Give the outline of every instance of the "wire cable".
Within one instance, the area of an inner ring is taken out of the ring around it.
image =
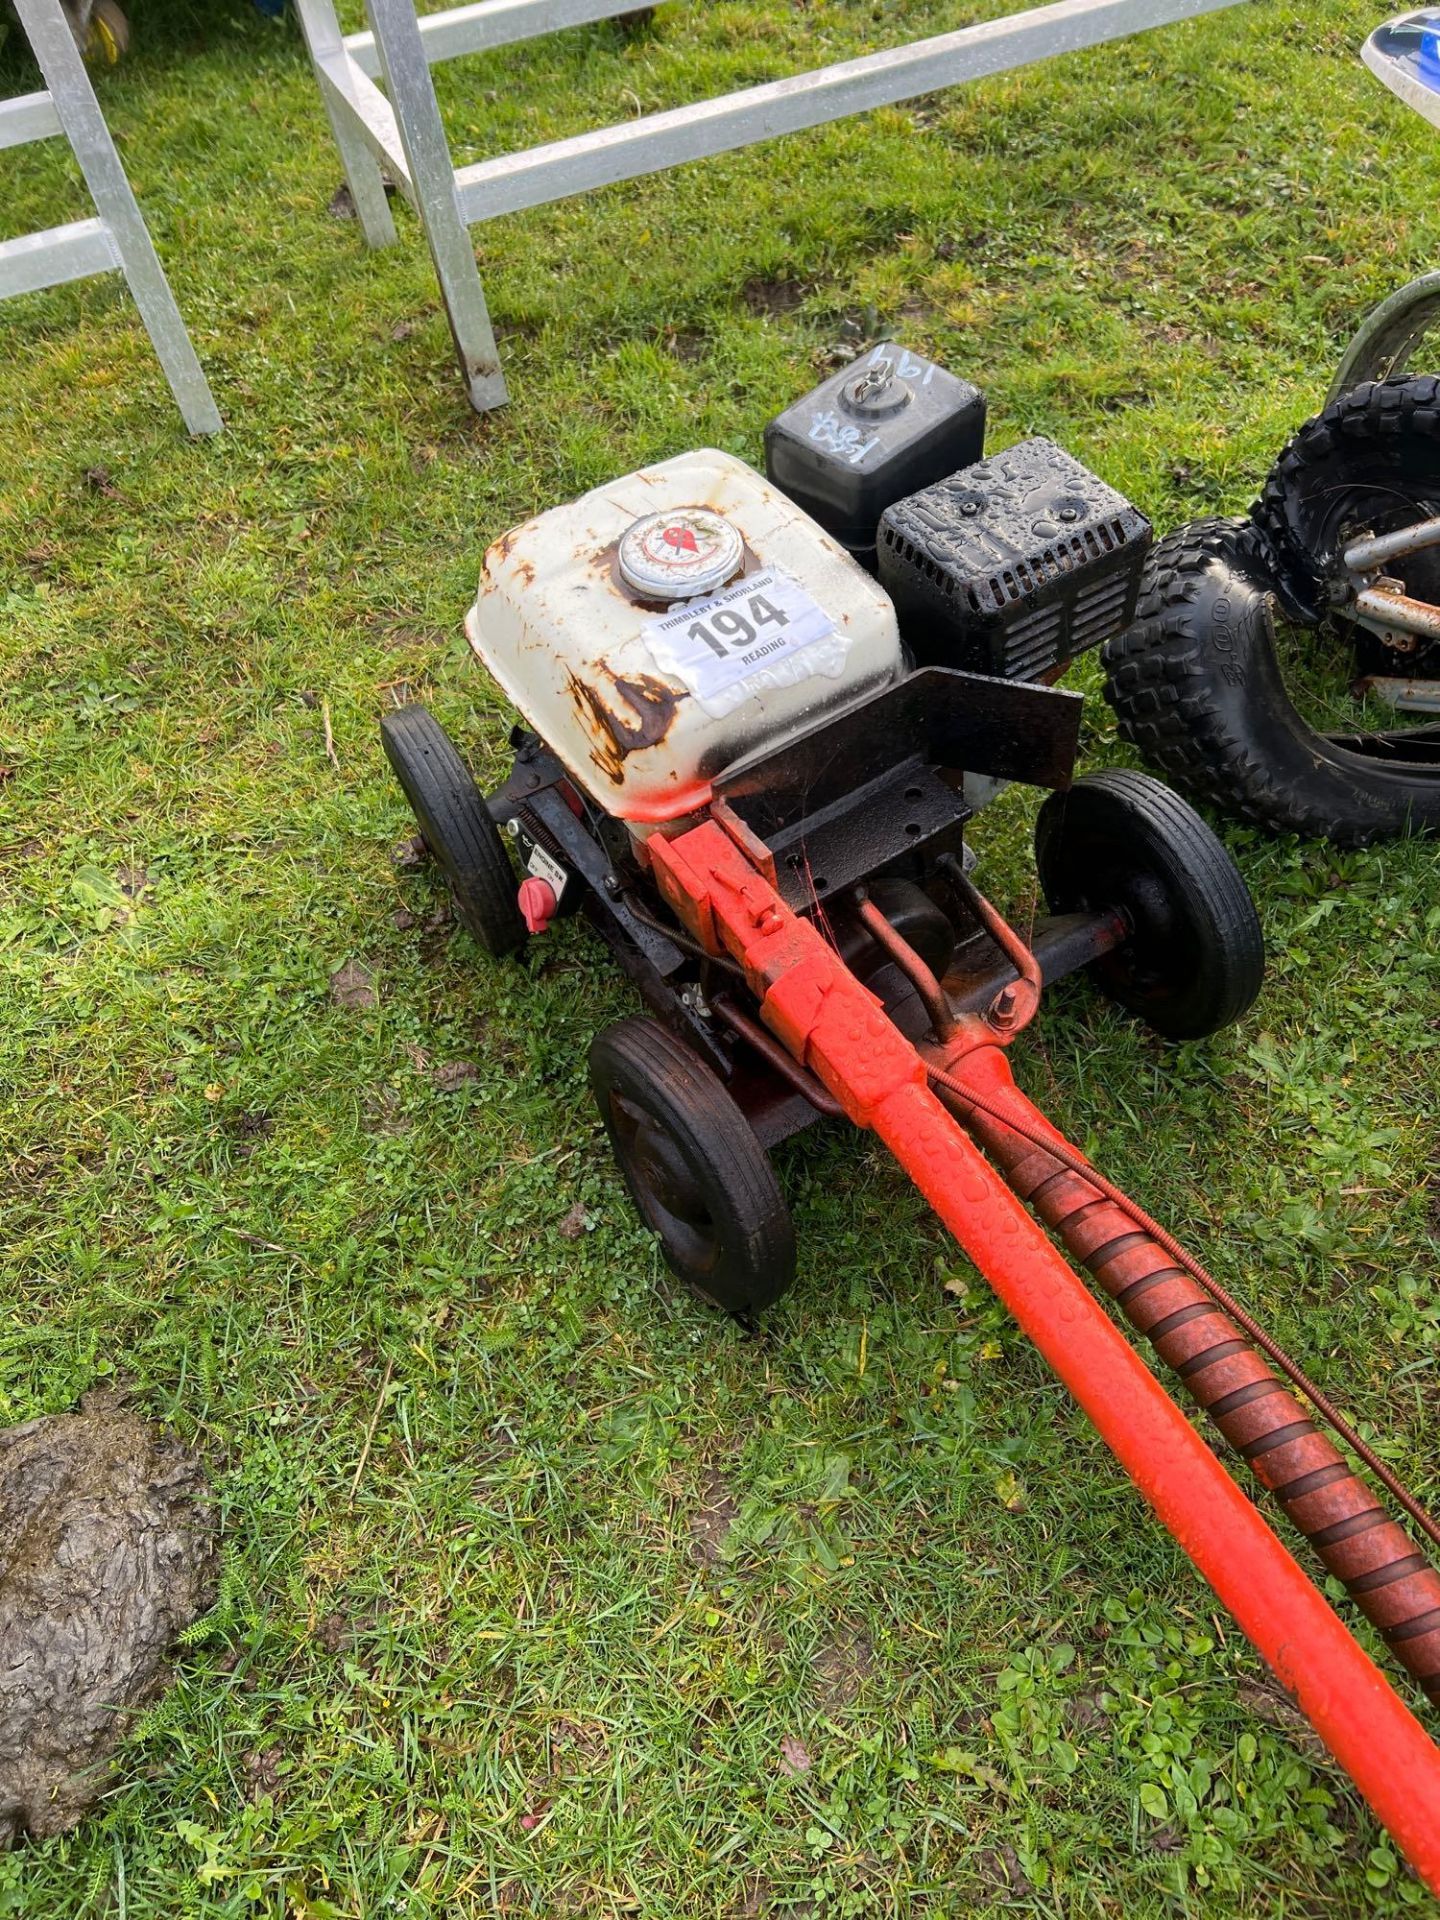
[[[946,1071],[926,1063],[927,1076],[936,1085],[997,1120],[1089,1183],[1098,1193],[1121,1209],[1196,1281],[1305,1398],[1433,1542],[1440,1547],[1440,1525],[1283,1348],[1200,1262],[1128,1195],[1102,1175],[1077,1150],[1014,1113],[1005,1103],[979,1093]]]

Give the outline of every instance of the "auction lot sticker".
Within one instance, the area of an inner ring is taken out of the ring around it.
[[[646,624],[642,635],[661,672],[683,684],[709,715],[722,718],[760,691],[794,685],[813,675],[837,677],[843,672],[847,645],[829,614],[787,573],[773,566],[742,580],[712,597],[683,604]]]

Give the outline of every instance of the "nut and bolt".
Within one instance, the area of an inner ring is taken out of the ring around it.
[[[991,1005],[988,1016],[989,1024],[1001,1031],[1009,1030],[1014,1024],[1017,1011],[1017,997],[1013,987],[1004,987],[995,997]]]

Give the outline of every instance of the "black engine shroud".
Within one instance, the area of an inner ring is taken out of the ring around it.
[[[1033,437],[987,459],[982,458],[986,409],[983,392],[906,348],[887,342],[829,379],[770,423],[765,435],[767,476],[878,577],[894,603],[912,662],[1029,681],[1053,678],[1072,656],[1100,643],[1133,620],[1152,529],[1131,503],[1048,438]]]

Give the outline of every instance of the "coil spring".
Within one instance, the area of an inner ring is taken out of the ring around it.
[[[1127,1212],[1051,1153],[976,1106],[964,1114],[966,1125],[1001,1169],[1012,1188],[1065,1243],[1157,1351],[1309,1542],[1432,1702],[1440,1706],[1440,1576],[1230,1317]]]

